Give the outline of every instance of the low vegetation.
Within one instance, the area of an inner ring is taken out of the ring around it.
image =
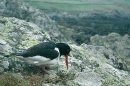
[[[7,73],[0,75],[1,79],[0,77],[0,86],[40,86],[45,83],[53,83],[54,84],[60,82],[65,83],[69,80],[73,80],[75,75],[76,74],[68,73],[61,73],[63,72],[58,73],[57,77],[53,78],[43,78],[42,75],[39,75],[27,72],[23,72],[19,74],[23,74],[20,76],[24,78],[19,78],[21,77],[16,75],[18,74],[13,75],[12,73]]]

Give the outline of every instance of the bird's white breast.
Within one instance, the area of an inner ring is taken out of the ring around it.
[[[58,59],[59,57],[52,60],[48,58],[40,56],[35,56],[31,57],[18,57],[25,62],[29,63],[27,64],[37,65],[35,66],[46,65],[52,65],[57,63],[58,61]]]

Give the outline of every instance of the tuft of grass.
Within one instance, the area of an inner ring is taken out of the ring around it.
[[[7,73],[2,75],[0,75],[0,86],[40,86],[44,83],[51,83],[55,84],[59,82],[65,83],[69,80],[73,80],[75,75],[76,74],[70,73],[60,72],[56,75],[58,76],[54,78],[45,78],[41,75],[42,76],[36,75],[35,75],[32,73],[31,73],[25,72],[27,73],[22,73],[23,75],[23,79],[22,79],[18,77],[13,76],[11,73]]]
[[[4,75],[0,75],[0,86],[30,86],[22,80],[19,79],[15,77],[11,74],[2,74]]]
[[[45,78],[41,76],[37,75],[33,75],[33,74],[30,76],[25,76],[25,78],[24,78],[30,86],[39,86],[43,84],[41,83],[51,83],[55,84],[59,82],[65,83],[69,80],[73,80],[75,76],[75,74],[74,73],[70,73],[60,72],[58,74],[57,72],[57,77],[51,78]]]

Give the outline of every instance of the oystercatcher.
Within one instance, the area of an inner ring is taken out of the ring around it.
[[[50,74],[50,72],[45,69],[45,66],[50,65],[57,63],[58,60],[61,55],[64,55],[66,60],[65,63],[66,61],[66,66],[68,70],[68,55],[71,49],[70,48],[68,44],[62,43],[56,43],[56,44],[52,42],[42,42],[44,43],[40,43],[31,47],[28,49],[20,53],[14,53],[11,55],[15,55],[25,62],[29,64],[31,64],[37,66],[42,66],[42,70],[48,74]]]

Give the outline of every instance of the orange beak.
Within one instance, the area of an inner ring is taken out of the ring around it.
[[[66,59],[66,65],[68,71],[68,55],[65,55]]]

